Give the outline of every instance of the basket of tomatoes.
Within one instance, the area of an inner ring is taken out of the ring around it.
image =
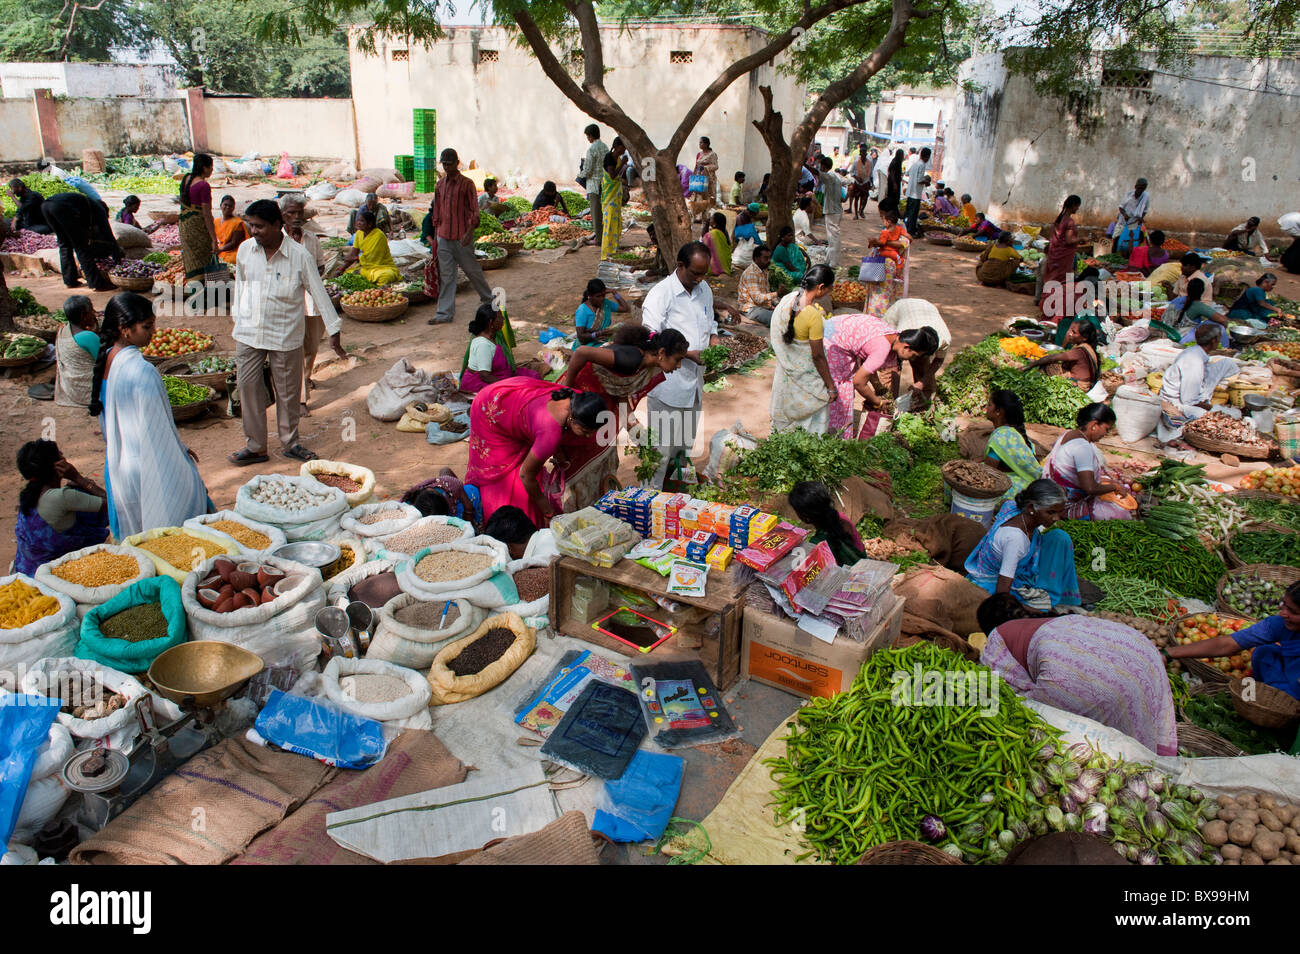
[[[1170,637],[1177,645],[1188,645],[1226,635],[1230,636],[1252,625],[1254,621],[1244,616],[1223,612],[1209,612],[1186,615],[1170,623]],[[1189,658],[1179,660],[1186,669],[1204,681],[1226,685],[1231,678],[1242,678],[1252,675],[1250,664],[1251,651],[1247,648],[1232,655],[1201,660]]]
[[[210,350],[215,342],[213,336],[193,328],[164,328],[156,330],[147,347],[141,349],[141,354],[152,363],[157,365],[178,357],[191,355]]]

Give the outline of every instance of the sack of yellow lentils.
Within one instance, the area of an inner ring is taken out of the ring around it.
[[[133,548],[147,556],[154,563],[159,575],[169,576],[178,583],[183,583],[193,569],[218,555],[226,554],[241,559],[239,545],[232,537],[220,536],[205,530],[180,527],[154,528],[128,537],[122,541],[122,545]]]
[[[152,560],[145,554],[133,548],[109,544],[99,544],[74,551],[40,566],[35,573],[36,581],[57,592],[63,593],[75,600],[78,617],[84,617],[90,609],[111,599],[137,581],[155,576],[156,568]]]
[[[78,625],[75,603],[69,596],[52,590],[23,573],[0,577],[0,669],[13,673],[46,657],[70,655],[77,641]],[[15,689],[13,685],[4,685],[9,689]]]

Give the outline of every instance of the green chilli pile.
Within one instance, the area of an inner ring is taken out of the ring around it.
[[[1237,557],[1247,564],[1268,564],[1300,567],[1300,534],[1292,532],[1282,532],[1263,530],[1252,530],[1236,534],[1231,540],[1231,546]]]
[[[810,858],[850,865],[872,847],[900,840],[923,841],[969,863],[1000,863],[1018,843],[1052,831],[1081,831],[1105,837],[1122,857],[1140,864],[1216,864],[1221,858],[1202,841],[1197,829],[1217,814],[1217,805],[1197,790],[1175,784],[1148,766],[1117,761],[1081,743],[1064,748],[1060,732],[1032,711],[989,669],[925,642],[881,652],[868,659],[849,691],[811,701],[794,716],[784,758],[771,759],[776,824],[798,824]]]
[[[1134,520],[1102,520],[1098,521],[1064,521],[1056,525],[1070,536],[1073,542],[1076,570],[1079,575],[1095,583],[1105,591],[1109,581],[1117,577],[1134,578],[1160,584],[1178,596],[1215,602],[1217,583],[1227,569],[1220,558],[1195,541],[1170,540]]]
[[[203,386],[192,384],[170,375],[164,375],[163,379],[171,406],[175,408],[189,405],[207,399],[209,395],[209,389]]]

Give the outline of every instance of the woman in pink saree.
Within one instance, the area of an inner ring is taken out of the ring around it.
[[[559,446],[566,435],[593,443],[607,407],[598,395],[576,392],[544,381],[515,377],[487,385],[474,397],[470,413],[469,456],[465,482],[480,488],[484,517],[489,518],[496,509],[508,505],[520,508],[537,526],[546,526],[560,507],[562,480],[547,473],[544,465],[551,460],[559,471],[568,463]]]
[[[1040,307],[1044,316],[1055,320],[1063,316],[1072,316],[1075,312],[1075,298],[1073,294],[1067,295],[1063,286],[1067,279],[1074,275],[1076,255],[1079,241],[1074,215],[1082,204],[1078,195],[1070,195],[1066,199],[1050,233],[1048,250],[1044,261],[1042,277],[1042,296],[1040,300]]]
[[[900,332],[881,318],[871,314],[862,313],[837,316],[825,345],[826,356],[838,397],[828,408],[827,433],[848,438],[854,437],[851,432],[856,394],[862,395],[864,402],[864,423],[861,433],[864,439],[874,436],[880,420],[882,406],[888,398],[897,396],[900,362],[935,353],[938,342],[937,334],[930,328],[911,329]],[[884,381],[879,372],[886,372]]]

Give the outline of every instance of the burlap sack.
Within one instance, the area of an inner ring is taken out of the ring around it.
[[[881,535],[891,539],[905,533],[910,535],[925,548],[935,562],[959,573],[964,573],[964,562],[984,537],[986,529],[976,521],[954,513],[944,513],[921,520],[898,518],[885,523]]]
[[[932,631],[946,631],[957,634],[967,634],[980,630],[975,611],[989,594],[962,575],[944,567],[924,566],[915,568],[894,583],[894,593],[905,600],[905,613],[929,622]]]
[[[585,816],[579,811],[569,811],[537,832],[491,842],[480,850],[459,852],[436,858],[406,859],[392,864],[399,865],[596,865],[600,863],[598,838],[589,830]]]
[[[988,422],[975,422],[958,434],[958,447],[963,459],[978,461],[983,461],[985,457],[989,440],[994,429],[994,425]]]
[[[509,677],[533,652],[536,642],[535,632],[516,613],[504,613],[489,617],[470,635],[446,645],[435,657],[428,676],[433,705],[451,704],[473,698],[495,687]],[[500,657],[476,674],[458,677],[447,667],[447,663],[455,658],[469,645],[496,627],[506,627],[516,632],[516,639]]]

